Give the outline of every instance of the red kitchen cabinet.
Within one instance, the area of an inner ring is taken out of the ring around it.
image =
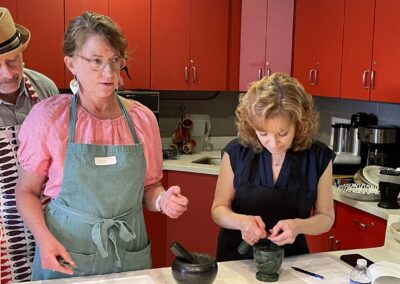
[[[23,59],[26,67],[42,73],[52,79],[58,87],[64,86],[64,67],[62,45],[64,29],[64,10],[63,0],[55,0],[51,1],[41,0],[15,0],[13,1],[4,1],[0,2],[1,6],[7,7],[11,12],[15,22],[24,26],[30,30],[31,34],[31,38],[27,48],[23,52]]]
[[[168,1],[158,0],[153,0],[151,15],[151,88],[161,90],[225,90],[227,86],[227,66],[228,22],[229,0],[216,1],[208,0],[172,0]]]
[[[345,0],[296,0],[294,45],[293,60],[293,76],[297,78],[304,86],[307,91],[314,95],[333,97],[340,97],[342,50]]]
[[[187,211],[177,219],[167,219],[167,242],[166,246],[167,252],[166,261],[166,265],[170,266],[175,257],[168,247],[175,241],[181,243],[187,249],[192,252],[200,252],[215,256],[216,250],[217,238],[219,230],[219,226],[214,223],[211,217],[211,210],[217,178],[217,176],[212,175],[172,171],[168,171],[168,186],[180,185],[182,194],[189,199],[189,205]]]
[[[240,90],[246,91],[249,83],[259,79],[274,72],[280,72],[291,73],[292,50],[293,20],[294,0],[253,0],[249,1],[242,1],[241,49],[240,50]]]
[[[371,83],[371,77],[373,77],[372,68],[372,52],[373,40],[374,18],[375,0],[346,0],[346,11],[344,27],[343,52],[342,74],[341,97],[344,98],[365,100],[369,100]]]
[[[362,211],[345,204],[337,202],[337,209],[336,214],[337,220],[335,228],[336,250],[351,249],[376,247],[384,245],[385,234],[386,230],[386,220]]]
[[[15,23],[18,23],[17,8],[17,1],[13,0],[0,0],[0,7],[4,7],[8,9],[10,12],[12,16]]]
[[[109,0],[109,16],[119,24],[127,39],[128,43],[128,56],[127,65],[132,81],[126,76],[125,72],[121,72],[123,77],[124,83],[123,89],[150,89],[150,0]]]
[[[99,13],[104,15],[108,15],[109,10],[108,7],[109,3],[107,2],[110,0],[65,0],[65,26],[67,27],[71,19],[82,14],[82,13],[87,11]]]
[[[386,232],[386,220],[362,211],[340,202],[335,201],[335,224],[329,232],[316,236],[306,236],[311,253],[339,250],[355,249],[376,247],[383,246]]]
[[[399,54],[400,38],[396,35],[400,34],[400,19],[398,16],[400,12],[400,1],[396,0],[377,0],[375,8],[374,46],[373,47],[373,69],[375,72],[375,80],[374,84],[371,88],[370,100],[375,101],[400,103],[400,97],[399,93],[400,89],[400,82],[398,78],[398,68],[400,65],[400,52]]]
[[[331,229],[331,230],[325,233],[318,235],[306,235],[306,237],[307,243],[311,254],[312,253],[325,252],[334,250],[335,246],[335,239],[334,228]]]
[[[400,32],[400,21],[397,16],[400,12],[400,2],[395,0],[347,0],[346,5],[346,13],[344,31],[343,54],[342,87],[342,97],[351,99],[368,100],[399,103],[400,99],[399,93],[400,83],[397,77],[397,70],[400,63],[400,55],[397,48],[400,43],[400,39],[392,35]]]
[[[167,225],[167,216],[162,214],[158,212],[152,212],[145,209],[144,211],[144,215],[148,237],[151,242],[152,268],[158,268],[166,266],[166,247]],[[168,171],[163,171],[162,185],[166,188],[168,187]]]

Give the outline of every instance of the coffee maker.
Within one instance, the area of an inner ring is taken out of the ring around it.
[[[361,166],[376,165],[386,167],[396,168],[400,166],[400,151],[398,150],[400,146],[400,127],[393,125],[369,125],[365,126],[359,127],[359,136],[362,146],[360,151],[361,159]]]
[[[333,174],[352,174],[362,167],[362,156],[364,152],[366,153],[367,149],[361,144],[359,137],[359,127],[366,126],[372,124],[377,124],[378,119],[375,115],[370,113],[359,112],[353,114],[351,117],[350,123],[337,123],[332,125],[331,142],[332,148],[336,155],[336,157],[333,163]]]
[[[398,198],[400,191],[400,170],[396,170],[391,168],[380,169],[379,182],[379,188],[381,199],[377,206],[388,209],[396,209],[400,208],[398,202]]]

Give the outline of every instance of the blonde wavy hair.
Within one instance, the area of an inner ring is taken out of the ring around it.
[[[307,149],[311,146],[313,136],[318,129],[319,121],[319,115],[314,109],[314,105],[312,96],[305,92],[304,87],[295,79],[284,73],[275,73],[268,77],[265,77],[252,83],[248,91],[240,95],[239,100],[239,104],[236,110],[236,125],[238,132],[239,141],[242,145],[250,147],[256,152],[262,152],[263,146],[258,139],[255,130],[262,130],[264,124],[267,119],[281,115],[287,115],[292,123],[295,125],[295,133],[291,148],[294,151],[299,151]]]

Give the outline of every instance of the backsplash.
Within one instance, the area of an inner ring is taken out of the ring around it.
[[[347,119],[350,119],[353,113],[359,112],[374,113],[378,118],[378,123],[387,125],[387,124],[400,126],[400,104],[395,104],[375,102],[351,100],[334,98],[320,97],[314,97],[315,106],[320,114],[320,126],[318,134],[318,139],[329,145],[331,133],[331,119],[333,116]]]
[[[179,107],[184,104],[186,113],[205,114],[210,115],[212,128],[210,136],[215,137],[236,136],[236,129],[234,123],[234,114],[238,101],[239,92],[234,92],[161,92],[160,97],[160,118],[159,122],[160,126],[161,136],[165,138],[170,137],[180,121],[181,112]],[[329,145],[331,132],[331,120],[332,116],[350,119],[352,113],[363,112],[372,113],[378,116],[379,124],[389,124],[400,125],[400,104],[381,103],[377,102],[361,101],[322,97],[314,97],[315,105],[316,109],[320,112],[320,125],[318,139]]]

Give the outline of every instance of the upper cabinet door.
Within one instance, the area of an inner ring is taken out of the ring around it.
[[[315,95],[315,85],[313,77],[316,69],[317,55],[317,47],[318,43],[317,38],[318,14],[318,0],[296,0],[295,20],[295,24],[293,52],[293,76],[297,78],[304,86],[307,92]]]
[[[150,89],[150,0],[137,0],[133,1],[129,0],[109,0],[109,16],[119,24],[128,42],[128,56],[127,65],[131,79],[126,76],[125,72],[121,72],[122,74],[125,89]]]
[[[267,25],[267,6],[268,0],[249,0],[247,1],[242,1],[241,37],[240,58],[240,79],[239,86],[241,91],[246,91],[250,82],[260,79],[264,74],[265,56]]]
[[[317,36],[318,40],[317,55],[317,76],[316,80],[317,90],[317,95],[331,97],[340,97],[341,70],[342,60],[343,36],[344,17],[345,7],[345,0],[319,0],[318,25],[318,32]]]
[[[293,24],[293,20],[294,0],[252,0],[242,2],[242,20],[240,62],[240,90],[246,91],[250,82],[260,79],[264,76],[269,75],[274,72],[280,72],[291,73],[292,50]]]
[[[374,36],[373,59],[373,68],[375,71],[375,76],[371,92],[370,99],[376,101],[400,103],[400,82],[399,78],[400,54],[399,48],[400,44],[400,20],[399,16],[400,12],[400,1],[396,0],[376,0],[375,17],[375,29]]]
[[[13,20],[31,30],[31,39],[27,47],[23,52],[23,57],[26,67],[44,74],[54,81],[58,88],[64,88],[64,72],[63,49],[64,19],[64,5],[63,0],[19,0],[17,3],[18,20]]]
[[[372,56],[373,36],[374,22],[375,0],[347,0],[344,27],[343,52],[342,70],[341,97],[343,98],[369,100],[371,83],[370,82],[372,67],[371,68]]]
[[[161,90],[225,90],[227,82],[227,53],[228,31],[228,16],[229,6],[228,0],[213,1],[209,0],[173,0],[169,1],[159,0],[152,0],[151,61],[151,88]]]
[[[293,22],[294,4],[294,0],[268,0],[267,27],[266,37],[265,74],[268,75],[275,72],[283,72],[291,75],[292,56]]]
[[[190,68],[189,64],[190,56],[190,1],[186,0],[152,0],[151,23],[151,88],[158,90],[176,90],[189,89],[189,76]]]
[[[18,22],[17,7],[17,1],[15,0],[0,0],[0,7],[4,7],[8,9],[10,11],[11,15],[12,16],[15,23],[20,23]]]
[[[316,95],[334,97],[340,97],[340,84],[343,36],[344,12],[344,0],[298,0],[296,8],[296,18],[293,74],[304,86],[309,93]]]
[[[227,67],[228,33],[228,24],[229,4],[229,0],[191,0],[190,17],[191,15],[190,48],[190,76],[191,90],[226,90],[227,86]]]
[[[82,14],[82,13],[87,11],[92,12],[94,12],[105,15],[108,15],[108,1],[110,0],[65,0],[65,27],[67,27],[71,19]]]

